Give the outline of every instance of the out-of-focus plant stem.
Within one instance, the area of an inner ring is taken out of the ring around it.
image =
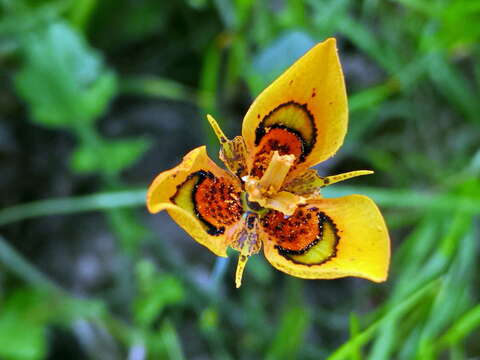
[[[38,201],[14,206],[0,210],[0,226],[14,222],[41,216],[56,215],[62,215],[90,211],[94,211],[128,207],[141,206],[145,201],[146,191],[142,189],[133,189],[135,190],[101,193],[91,195],[76,197],[70,197],[55,199]]]
[[[78,0],[72,3],[70,15],[71,22],[80,30],[84,31],[87,26],[92,13],[97,5],[97,0]]]
[[[0,263],[7,269],[35,287],[50,291],[58,292],[62,293],[64,291],[40,272],[31,264],[27,261],[14,249],[10,246],[6,240],[0,234]]]
[[[480,304],[472,308],[455,322],[451,327],[440,339],[437,343],[438,351],[444,350],[453,344],[456,344],[463,340],[463,338],[469,335],[476,328],[480,327]]]
[[[200,95],[198,91],[176,81],[166,78],[149,75],[147,76],[138,75],[122,78],[120,80],[120,91],[121,93],[152,97],[196,103],[200,102]],[[210,102],[214,100],[214,95],[204,91],[201,96]]]

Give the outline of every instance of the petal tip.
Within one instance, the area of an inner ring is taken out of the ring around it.
[[[330,37],[323,41],[324,44],[332,45],[336,47],[337,39],[333,37]]]

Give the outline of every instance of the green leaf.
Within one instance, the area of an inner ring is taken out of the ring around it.
[[[136,270],[139,286],[139,293],[134,304],[134,311],[136,322],[142,326],[148,327],[160,314],[165,306],[180,303],[184,298],[184,289],[182,283],[175,277],[170,275],[157,273],[152,263],[147,261],[142,261],[137,266]]]
[[[123,139],[104,142],[97,147],[93,147],[84,145],[80,147],[72,154],[71,163],[73,170],[79,173],[92,173],[96,172],[117,173],[127,168],[132,165],[148,150],[150,143],[147,139]]]
[[[47,347],[45,335],[45,324],[51,314],[51,310],[46,305],[46,296],[42,293],[20,288],[11,294],[2,305],[2,310],[0,314],[0,358],[4,359],[21,360],[28,360],[43,359],[46,353]]]
[[[50,25],[43,29],[29,32],[22,38],[22,48],[25,59],[23,66],[16,76],[15,81],[18,93],[28,104],[33,121],[44,126],[54,128],[63,128],[78,126],[75,122],[92,122],[102,114],[117,90],[115,74],[105,68],[99,55],[89,47],[83,38],[66,24],[58,22]]]
[[[25,321],[19,321],[16,313],[0,317],[0,356],[5,359],[28,360],[43,359],[46,352],[45,331],[45,327]]]

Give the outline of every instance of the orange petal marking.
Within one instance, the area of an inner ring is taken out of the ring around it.
[[[240,183],[226,171],[218,167],[207,155],[205,145],[193,150],[186,155],[181,163],[172,169],[159,174],[148,189],[147,196],[147,207],[152,214],[166,209],[174,220],[190,235],[198,242],[208,248],[217,255],[226,257],[226,250],[228,242],[225,232],[241,218],[242,208],[240,200]]]
[[[276,217],[272,218],[275,226],[268,224],[269,217],[262,221],[262,226],[266,239],[263,243],[265,256],[270,263],[279,270],[294,276],[311,279],[331,279],[352,276],[364,278],[378,282],[385,281],[387,277],[390,257],[390,242],[388,232],[382,215],[372,200],[364,196],[358,195],[351,195],[341,198],[312,200],[306,205],[306,209],[313,209],[324,217],[322,229],[319,239],[306,247],[302,248],[313,236],[306,220],[300,221],[299,228]],[[288,251],[297,251],[301,249],[299,253],[288,253]],[[285,229],[277,228],[281,223]],[[289,230],[294,232],[289,235]]]

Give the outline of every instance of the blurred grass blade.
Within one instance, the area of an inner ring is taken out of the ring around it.
[[[457,255],[448,272],[439,292],[430,310],[430,314],[421,333],[417,358],[426,359],[433,359],[437,358],[435,351],[437,340],[442,331],[463,312],[469,300],[471,290],[472,278],[475,271],[476,240],[469,234],[464,236]]]
[[[150,76],[132,76],[120,79],[120,90],[122,93],[139,95],[144,96],[156,97],[188,102],[198,102],[198,95],[195,90],[188,87],[176,81],[167,78]],[[212,95],[202,94],[207,98]]]
[[[221,19],[226,29],[234,29],[237,25],[238,21],[237,20],[237,14],[234,7],[232,0],[213,0]]]
[[[395,2],[397,2],[405,6],[406,7],[430,16],[434,17],[438,12],[437,6],[434,6],[438,3],[429,1],[421,0],[395,0]]]
[[[349,97],[349,108],[350,114],[364,109],[368,109],[381,103],[387,99],[391,94],[395,92],[398,88],[393,82],[387,82],[387,83],[366,89],[358,92]]]
[[[404,239],[395,252],[395,256],[393,266],[397,269],[401,269],[400,277],[409,277],[417,272],[419,267],[423,266],[423,265],[434,251],[434,248],[437,244],[438,235],[441,230],[439,226],[443,219],[444,218],[434,214],[431,214],[422,220],[408,236],[406,239]],[[415,253],[414,257],[410,256]]]
[[[126,207],[142,206],[145,204],[146,190],[131,190],[105,193],[76,197],[46,200],[34,202],[26,204],[18,205],[0,210],[0,226],[13,222],[40,216],[68,214],[89,211],[93,211]]]
[[[98,0],[77,0],[72,2],[72,6],[70,10],[70,17],[71,21],[74,25],[76,27],[84,32],[88,24],[89,20],[97,5]]]
[[[480,123],[480,108],[478,100],[478,93],[473,89],[471,87],[469,83],[460,72],[445,59],[440,53],[435,56],[431,56],[428,69],[431,78],[437,85],[438,90],[444,94],[445,99],[460,109],[467,117],[471,121],[478,123]]]
[[[174,305],[183,301],[185,291],[182,284],[178,278],[172,275],[156,271],[154,265],[150,262],[146,261],[142,261],[137,264],[136,272],[137,274],[138,291],[139,295],[136,299],[133,305],[134,309],[134,317],[137,324],[145,328],[150,327],[153,323],[161,314],[164,308],[169,305]]]
[[[185,359],[183,353],[179,338],[177,332],[175,328],[171,323],[172,322],[168,321],[164,321],[163,325],[160,331],[162,341],[163,341],[166,351],[170,360],[181,360]]]
[[[388,53],[380,44],[372,32],[368,31],[367,28],[362,26],[349,16],[346,13],[345,16],[338,18],[337,26],[338,30],[357,46],[368,54],[384,68],[390,75],[394,75],[400,69],[400,65],[397,59],[387,56]]]
[[[431,258],[431,253],[435,254],[439,234],[441,233],[439,226],[443,220],[443,217],[431,215],[419,224],[413,233],[401,244],[401,248],[396,252],[394,260],[394,271],[398,272],[398,278],[390,294],[387,306],[392,306],[402,302],[405,297],[410,293],[421,286],[425,282],[439,275],[447,263],[447,259],[443,257],[439,259],[437,255]],[[401,329],[400,320],[400,316],[391,318],[383,324],[373,343],[369,356],[369,360],[381,360],[390,358],[394,350],[395,346],[399,345],[398,339]]]
[[[0,238],[0,263],[7,269],[29,283],[41,288],[57,291],[59,288],[27,261],[14,249],[9,244],[1,235]]]
[[[267,360],[288,359],[292,359],[297,358],[297,354],[304,340],[304,337],[309,323],[308,319],[309,317],[307,309],[296,306],[285,311],[282,316],[279,328],[271,345],[266,358]]]
[[[471,334],[476,329],[480,327],[480,304],[473,307],[459,318],[448,330],[440,339],[437,344],[439,350],[443,349],[451,345],[456,344],[463,340],[467,336]]]
[[[220,73],[221,59],[220,39],[215,39],[209,47],[204,56],[203,59],[200,83],[200,95],[199,101],[202,113],[215,115],[218,114],[217,108],[218,78]],[[201,119],[204,131],[204,137],[207,141],[207,145],[211,148],[216,147],[218,142],[207,121],[203,118]],[[219,121],[219,125],[225,129],[223,122],[217,118],[217,121]]]
[[[359,319],[355,312],[351,312],[350,315],[350,339],[354,338],[359,335],[360,330],[360,326]],[[357,347],[352,345],[351,360],[362,360],[362,347],[360,346]]]
[[[384,315],[356,336],[345,343],[335,350],[326,360],[337,360],[348,359],[354,349],[366,344],[372,339],[376,332],[384,322],[389,320],[389,319],[403,315],[413,307],[434,289],[438,287],[439,280],[435,279],[425,285],[402,302],[392,307],[390,307]]]

